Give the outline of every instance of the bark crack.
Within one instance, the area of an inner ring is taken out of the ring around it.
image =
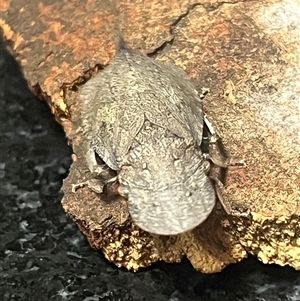
[[[166,40],[153,50],[147,52],[147,55],[153,58],[157,58],[155,57],[164,50],[168,45],[172,45],[174,41],[175,38],[174,31],[179,23],[193,11],[196,7],[201,6],[208,12],[214,11],[218,9],[222,6],[227,4],[231,4],[234,5],[238,3],[245,2],[245,0],[239,0],[235,1],[224,1],[216,3],[209,3],[205,4],[198,2],[188,6],[186,10],[186,11],[179,15],[173,23],[171,23],[169,31],[172,37],[170,40]],[[248,0],[249,3],[251,1],[254,2],[258,0]]]

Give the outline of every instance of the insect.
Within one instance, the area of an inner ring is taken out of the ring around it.
[[[216,195],[213,185],[207,174],[206,165],[208,154],[204,155],[201,150],[201,146],[203,135],[203,121],[202,102],[194,86],[184,71],[175,66],[156,61],[121,44],[120,48],[111,64],[84,85],[81,91],[83,140],[87,163],[91,172],[100,175],[106,169],[96,161],[98,155],[110,169],[116,171],[117,176],[112,180],[118,180],[120,193],[127,197],[129,212],[134,222],[145,231],[161,235],[174,235],[194,228],[205,220],[209,216],[215,205]],[[209,130],[214,133],[213,129],[208,125]]]

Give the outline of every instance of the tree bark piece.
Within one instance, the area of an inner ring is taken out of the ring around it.
[[[98,1],[32,1],[25,6],[18,0],[2,1],[0,24],[4,36],[10,49],[23,68],[25,76],[36,93],[46,98],[56,118],[63,126],[74,150],[73,162],[70,173],[63,186],[64,194],[63,207],[87,237],[92,247],[102,250],[106,257],[117,265],[136,270],[157,261],[178,262],[185,254],[196,269],[207,273],[218,272],[229,264],[239,261],[250,253],[256,255],[265,263],[275,263],[300,269],[300,113],[299,107],[300,53],[298,42],[300,7],[297,1],[206,1],[181,1],[177,5],[168,1],[149,0],[146,4],[121,0],[116,2]],[[205,110],[217,125],[224,143],[233,157],[243,157],[247,165],[245,169],[228,171],[224,201],[230,215],[217,207],[205,222],[192,231],[172,237],[155,236],[141,230],[130,220],[125,199],[118,195],[114,186],[99,197],[85,186],[72,193],[72,185],[83,181],[90,175],[83,157],[78,131],[80,122],[80,100],[78,91],[81,85],[107,65],[115,54],[114,29],[120,30],[131,47],[141,49],[160,60],[172,62],[186,70],[200,91],[204,88],[210,90],[205,99]]]

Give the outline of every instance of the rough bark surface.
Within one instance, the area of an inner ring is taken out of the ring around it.
[[[117,265],[136,270],[159,260],[178,263],[185,254],[196,269],[209,273],[221,271],[228,264],[239,261],[250,253],[256,255],[265,263],[275,263],[300,269],[300,112],[299,104],[300,80],[299,18],[300,6],[297,0],[273,1],[185,1],[176,4],[169,1],[111,1],[84,0],[80,1],[32,1],[26,5],[17,0],[3,0],[0,4],[2,33],[9,48],[21,65],[31,87],[41,96],[46,99],[58,121],[62,124],[74,150],[74,161],[63,187],[65,195],[61,204],[87,237],[92,247],[102,250],[106,257]],[[170,61],[183,68],[193,80],[200,92],[202,88],[210,89],[205,101],[205,111],[216,123],[226,147],[234,157],[243,157],[247,165],[245,169],[229,171],[224,196],[226,206],[231,212],[230,216],[217,207],[208,219],[194,230],[177,236],[167,237],[150,235],[133,224],[128,213],[126,200],[116,194],[114,186],[100,196],[85,187],[71,193],[72,184],[81,182],[88,177],[89,172],[83,159],[78,130],[80,115],[80,100],[78,90],[82,84],[108,64],[115,52],[114,29],[120,30],[129,45],[163,61]]]

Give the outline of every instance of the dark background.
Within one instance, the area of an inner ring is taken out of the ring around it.
[[[101,253],[92,249],[75,225],[65,214],[60,203],[62,196],[60,190],[63,180],[67,175],[71,160],[71,152],[61,128],[54,120],[47,105],[35,97],[29,90],[18,65],[5,49],[4,44],[0,41],[0,224],[0,300],[84,300],[88,301],[109,300],[181,301],[198,300],[247,300],[273,301],[282,300],[293,301],[300,300],[300,273],[290,268],[271,265],[266,266],[251,257],[241,263],[227,267],[222,273],[211,275],[204,275],[194,270],[187,260],[179,264],[168,264],[160,263],[136,273],[117,268],[106,260]]]

